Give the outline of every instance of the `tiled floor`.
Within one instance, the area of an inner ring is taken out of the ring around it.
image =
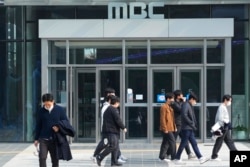
[[[229,150],[224,143],[219,153],[220,158],[224,161],[219,162],[211,161],[201,165],[197,159],[192,160],[188,160],[185,152],[183,152],[182,156],[183,162],[187,163],[184,165],[176,165],[173,163],[169,163],[169,164],[158,161],[158,157],[160,145],[160,143],[153,144],[143,143],[144,144],[136,143],[131,144],[120,144],[122,154],[130,159],[122,166],[127,167],[168,167],[175,166],[182,167],[180,166],[191,167],[201,166],[208,167],[229,167]],[[4,159],[1,155],[1,162],[8,162],[4,165],[0,165],[4,167],[16,167],[14,166],[23,167],[38,167],[38,157],[33,154],[35,150],[33,144],[16,144],[12,143],[14,144],[9,144],[11,149],[14,153],[9,152],[9,156]],[[73,158],[73,160],[67,161],[60,161],[60,167],[81,167],[79,166],[92,167],[97,166],[97,164],[93,163],[90,159],[96,144],[92,144],[74,143],[71,147]],[[200,143],[199,146],[201,153],[205,156],[210,157],[213,145],[212,143]],[[250,143],[244,143],[237,142],[236,145],[239,150],[250,150]],[[110,156],[102,161],[102,166],[110,166]],[[22,151],[15,156],[14,154],[26,147],[28,147]],[[47,160],[48,166],[51,166],[50,159]],[[0,148],[4,145],[0,143]],[[8,161],[11,157],[12,159]]]

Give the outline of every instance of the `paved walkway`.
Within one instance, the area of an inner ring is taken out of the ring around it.
[[[223,146],[219,153],[219,157],[223,160],[221,162],[209,161],[207,163],[200,165],[197,159],[192,160],[188,160],[185,152],[183,152],[182,157],[183,161],[187,164],[183,165],[177,165],[170,163],[169,164],[158,161],[158,157],[160,145],[160,143],[151,144],[145,143],[139,143],[127,144],[128,143],[120,145],[123,156],[124,154],[129,160],[122,166],[127,167],[166,167],[177,166],[194,167],[198,166],[211,167],[229,167],[229,151],[224,143]],[[2,148],[0,152],[1,157],[0,162],[3,162],[0,166],[7,167],[16,167],[14,166],[23,167],[38,167],[38,157],[34,155],[35,148],[32,143],[27,144],[7,143],[9,144],[0,143],[0,148]],[[90,160],[90,157],[93,153],[96,144],[77,143],[73,143],[71,146],[72,156],[73,154],[73,160],[67,161],[60,161],[60,167],[81,167],[79,166],[91,167],[98,166]],[[213,145],[213,143],[200,143],[199,146],[201,153],[205,156],[210,157]],[[250,143],[236,142],[236,145],[239,150],[250,150]],[[110,166],[110,155],[102,161],[102,166]],[[51,166],[50,158],[47,160],[48,166]]]

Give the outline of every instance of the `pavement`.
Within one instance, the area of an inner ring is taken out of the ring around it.
[[[148,143],[132,142],[130,143],[121,143],[120,146],[122,154],[128,158],[127,162],[122,165],[125,167],[170,167],[175,166],[182,167],[203,167],[229,167],[229,157],[230,153],[225,143],[223,145],[219,153],[219,157],[223,160],[221,161],[213,161],[211,160],[201,165],[197,159],[188,160],[185,150],[182,154],[182,159],[185,164],[183,165],[177,165],[172,162],[168,163],[164,162],[159,162],[158,158],[160,146],[160,142],[158,143]],[[29,143],[0,143],[0,167],[35,167],[39,166],[38,160],[38,156],[34,154],[36,150],[33,144]],[[96,145],[95,143],[74,143],[70,145],[73,157],[73,159],[69,161],[64,161],[60,160],[60,167],[82,167],[80,166],[89,167],[94,167],[98,165],[89,159],[92,155]],[[210,158],[213,146],[213,143],[198,143],[198,146],[203,156]],[[250,142],[236,142],[236,147],[240,150],[250,150]],[[102,162],[102,166],[106,167],[110,165],[110,154]],[[51,166],[50,158],[48,155],[47,164],[49,166]]]

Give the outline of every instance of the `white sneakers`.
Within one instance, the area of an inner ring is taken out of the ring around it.
[[[222,161],[222,159],[221,159],[217,157],[217,158],[212,159],[214,158],[210,159],[213,161]]]
[[[192,153],[191,152],[188,156],[188,159],[192,159],[196,158],[196,155]]]
[[[175,159],[174,162],[176,165],[184,165],[187,164],[180,159]]]
[[[208,159],[210,158],[202,157],[200,159],[199,157],[200,164],[202,164],[210,160]]]
[[[166,159],[160,159],[159,157],[159,162],[170,162],[172,160],[169,159],[164,158]]]
[[[127,161],[125,161],[120,158],[118,160],[119,165],[120,164],[122,164],[126,162]]]
[[[122,161],[127,161],[128,159],[128,158],[122,155],[120,155],[119,159],[124,160]]]

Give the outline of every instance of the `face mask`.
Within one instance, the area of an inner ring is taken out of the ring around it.
[[[230,106],[231,105],[231,101],[230,100],[227,104],[227,106]]]
[[[53,106],[52,106],[49,108],[48,109],[45,105],[44,108],[50,112],[53,108]]]

